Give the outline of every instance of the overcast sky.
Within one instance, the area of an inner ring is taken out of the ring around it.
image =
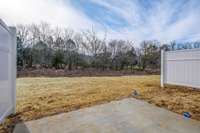
[[[139,42],[143,40],[147,40],[154,39],[158,40],[162,42],[167,42],[172,40],[183,41],[193,41],[200,40],[200,0],[0,0],[0,18],[4,20],[7,24],[12,25],[21,24],[40,23],[41,21],[49,23],[52,25],[62,27],[68,27],[73,29],[77,31],[94,28],[97,32],[101,35],[106,32],[109,39],[127,39]]]

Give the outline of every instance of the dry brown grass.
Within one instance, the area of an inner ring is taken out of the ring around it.
[[[174,87],[170,86],[163,89],[158,86],[160,86],[159,82],[160,78],[159,76],[119,76],[117,77],[93,77],[53,78],[21,78],[17,79],[17,114],[8,118],[0,128],[0,132],[4,132],[8,131],[12,129],[13,125],[20,121],[24,121],[36,119],[47,116],[63,112],[66,112],[93,105],[120,99],[131,96],[133,89],[137,90],[141,94],[135,98],[146,100],[146,101],[168,109],[181,114],[185,111],[189,111],[194,119],[200,120],[200,91],[185,88],[181,87]]]

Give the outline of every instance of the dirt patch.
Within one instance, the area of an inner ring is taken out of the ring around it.
[[[156,105],[181,114],[186,111],[192,113],[192,119],[200,120],[200,91],[189,88],[181,87],[168,86],[164,88],[160,88],[160,76],[128,76],[106,77],[72,77],[46,78],[42,77],[38,78],[17,78],[17,113],[14,115],[9,117],[0,127],[0,132],[10,132],[15,124],[21,121],[25,121],[42,118],[43,117],[79,109],[85,107],[108,102],[121,99],[128,97],[132,97],[133,90],[137,90],[140,94],[136,98],[145,100]]]

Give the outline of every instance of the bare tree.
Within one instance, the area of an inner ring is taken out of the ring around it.
[[[29,35],[30,37],[30,32],[28,28],[26,27],[28,26],[22,25],[17,25],[17,36],[20,40],[23,46],[26,47],[26,46],[28,42],[29,41],[30,41]]]
[[[49,24],[44,22],[42,22],[39,26],[40,40],[44,42],[45,43],[47,43],[50,36],[52,36],[52,30]]]
[[[93,30],[89,31],[83,32],[83,40],[82,44],[84,48],[87,52],[88,54],[95,57],[96,55],[97,57],[97,54],[101,53],[103,49],[103,44],[104,44],[102,40],[101,40],[97,37],[96,32],[95,32]]]

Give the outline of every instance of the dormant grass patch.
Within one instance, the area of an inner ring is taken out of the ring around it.
[[[107,77],[71,77],[48,78],[44,77],[30,78],[17,78],[17,113],[14,115],[9,117],[0,127],[0,132],[4,132],[12,130],[13,126],[17,123],[21,121],[25,121],[32,120],[64,112],[67,112],[94,105],[109,102],[115,100],[119,100],[128,97],[133,97],[132,94],[133,90],[136,90],[139,94],[134,98],[140,99],[175,112],[181,114],[186,111],[191,113],[193,119],[200,120],[200,91],[188,88],[172,86],[168,86],[164,88],[160,88],[160,76],[152,75],[154,76],[129,76]]]

